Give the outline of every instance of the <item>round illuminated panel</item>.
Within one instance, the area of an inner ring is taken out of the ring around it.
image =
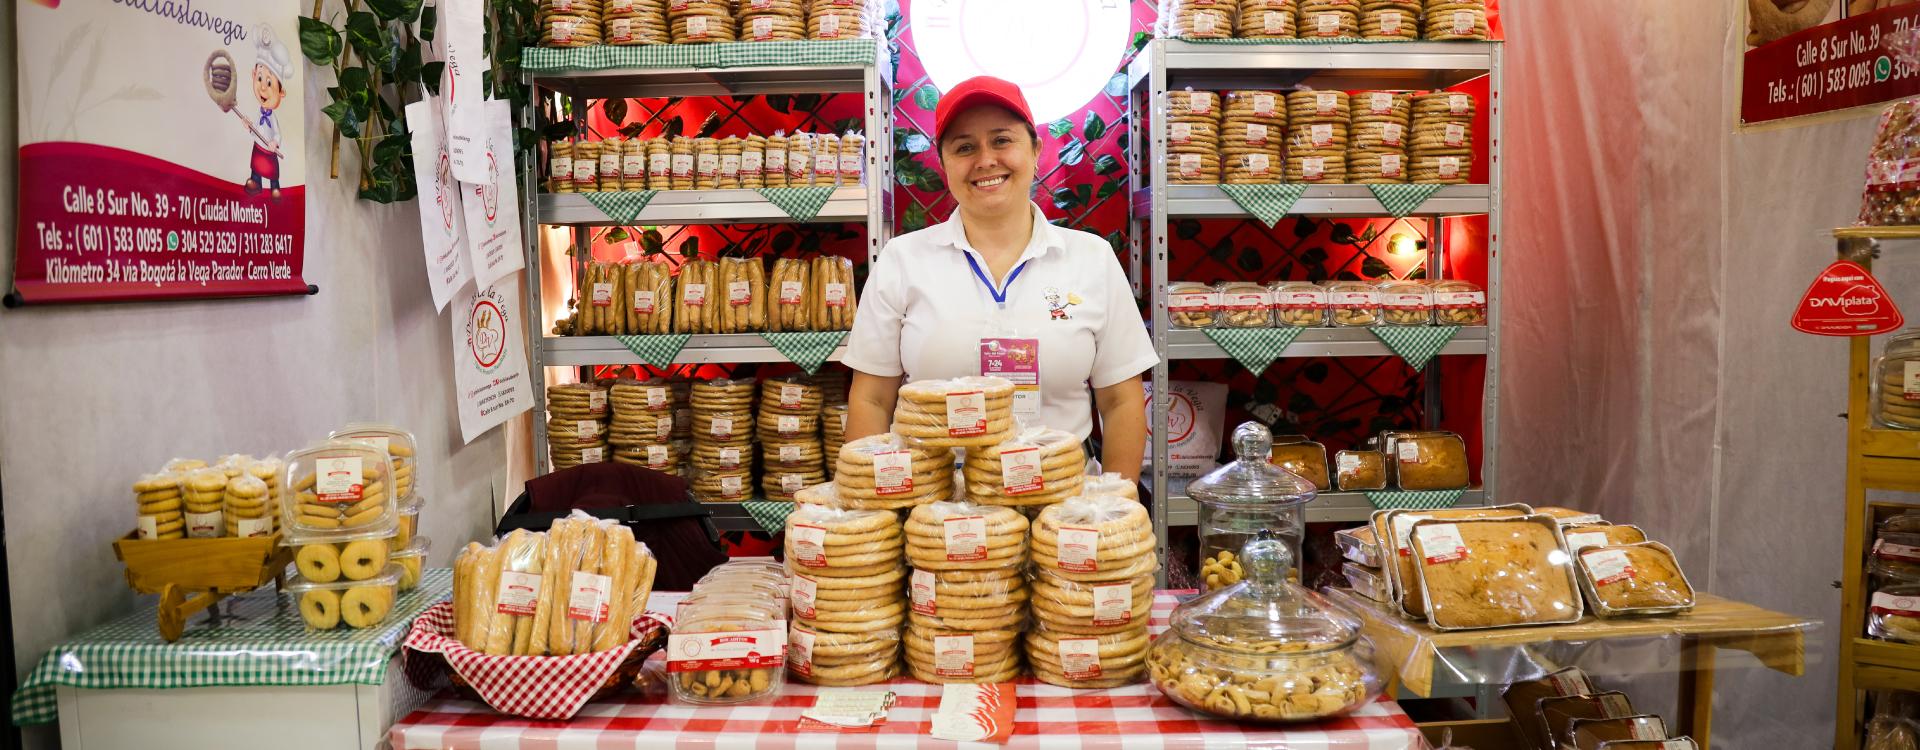
[[[1099,93],[1116,71],[1128,46],[1131,17],[1130,0],[915,0],[910,4],[909,21],[922,64],[939,90],[946,91],[970,77],[984,74],[1010,80],[1022,87],[1037,122],[1046,123],[1073,114]]]

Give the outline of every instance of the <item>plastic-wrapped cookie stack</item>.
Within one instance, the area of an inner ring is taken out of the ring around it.
[[[646,166],[646,187],[650,190],[673,190],[672,180],[673,168],[672,139],[662,137],[648,140],[645,144]]]
[[[225,492],[228,481],[226,473],[218,468],[202,468],[181,476],[180,491],[183,500],[185,531],[186,538],[217,538],[223,536]]]
[[[757,428],[762,448],[763,475],[762,486],[766,499],[791,501],[800,489],[826,481],[823,450],[820,436],[821,392],[806,376],[795,374],[762,380]]]
[[[670,39],[665,13],[665,0],[602,0],[602,36],[605,43],[611,45],[668,44]]]
[[[1297,35],[1296,17],[1297,7],[1296,0],[1239,0],[1237,30],[1237,38],[1256,39],[1294,39]]]
[[[138,514],[136,538],[144,540],[185,538],[184,514],[182,498],[185,490],[179,475],[168,471],[143,475],[131,485],[136,498]]]
[[[1409,154],[1411,180],[1416,183],[1464,184],[1470,180],[1473,158],[1472,127],[1475,110],[1474,97],[1465,93],[1441,91],[1413,96],[1412,100]]]
[[[1420,20],[1422,16],[1422,0],[1361,0],[1360,36],[1369,39],[1399,39],[1416,40],[1420,38]]]
[[[602,0],[542,0],[537,17],[537,22],[541,30],[540,47],[576,47],[602,44]]]
[[[947,499],[953,494],[953,460],[949,451],[929,447],[919,442],[890,433],[881,433],[845,443],[837,452],[833,484],[808,488],[795,496],[797,502],[814,502],[855,509],[900,509]],[[808,497],[823,497],[817,502]]]
[[[806,133],[795,133],[787,137],[784,180],[787,187],[800,187],[812,185],[813,153],[813,135]]]
[[[739,23],[739,41],[759,42],[764,41],[790,41],[806,39],[806,14],[801,0],[740,0],[738,7]]]
[[[1490,38],[1490,30],[1487,20],[1485,0],[1426,0],[1424,23],[1424,37],[1430,40],[1486,40]]]
[[[1274,91],[1237,90],[1224,93],[1224,117],[1219,140],[1224,172],[1223,182],[1227,184],[1274,184],[1283,181],[1283,138],[1286,132],[1287,116],[1285,97]]]
[[[718,144],[719,162],[719,175],[715,185],[715,189],[737,189],[741,188],[742,140],[736,136],[730,136],[720,139]]]
[[[1015,644],[1027,621],[1028,586],[1020,571],[1028,560],[1027,535],[1029,521],[1014,509],[959,502],[942,502],[916,507],[906,520],[906,555],[914,571],[910,580],[911,608],[906,636],[906,660],[914,677],[930,683],[990,683],[1010,680],[1021,672],[1020,650]]]
[[[849,409],[847,403],[836,403],[823,406],[821,421],[823,440],[823,455],[837,457],[845,443],[845,432]],[[829,478],[833,476],[834,463],[830,462],[825,465]]]
[[[865,135],[850,131],[840,136],[839,147],[838,184],[850,186],[863,184],[865,164]]]
[[[372,443],[331,440],[287,454],[282,483],[293,495],[282,507],[283,544],[293,549],[297,574],[281,590],[297,599],[302,618],[311,630],[329,630],[340,627],[369,628],[378,625],[391,612],[403,570],[389,562],[399,528],[398,498],[389,451]]]
[[[1157,35],[1170,38],[1205,39],[1222,39],[1233,38],[1237,27],[1239,3],[1235,0],[1161,0]]]
[[[623,139],[620,154],[622,190],[637,191],[647,189],[647,140],[640,138]]]
[[[786,164],[788,141],[783,130],[766,137],[763,147],[762,172],[762,186],[771,188],[788,186],[786,178]]]
[[[894,416],[894,432],[931,448],[973,447],[998,445],[1013,436],[1012,399],[1014,384],[1003,378],[984,376],[970,376],[945,380],[926,380],[910,382],[900,388]]]
[[[754,429],[753,399],[756,383],[749,378],[740,380],[715,379],[694,383],[691,395],[694,452],[692,462],[695,470],[691,488],[696,499],[703,502],[737,502],[749,499],[752,489],[753,441]]]
[[[1169,163],[1167,167],[1170,183],[1175,184],[1219,184],[1222,175],[1220,153],[1221,102],[1217,92],[1188,90],[1169,92],[1168,111],[1169,130],[1168,137]]]
[[[815,40],[855,39],[871,36],[875,22],[875,9],[870,6],[869,0],[811,0],[807,26],[807,38]]]
[[[1330,90],[1299,90],[1287,94],[1289,132],[1287,158],[1284,170],[1286,183],[1344,184],[1347,180],[1347,162],[1346,151],[1349,143],[1350,111],[1349,97],[1345,92]]]
[[[672,392],[666,380],[657,378],[643,380],[622,378],[609,387],[609,397],[612,413],[608,442],[612,447],[612,461],[669,473],[676,473],[681,464],[680,457],[671,449],[670,440],[674,428]]]
[[[1026,652],[1036,677],[1051,684],[1077,688],[1110,687],[1134,682],[1144,673],[1149,612],[1152,604],[1153,574],[1157,566],[1152,525],[1143,505],[1120,495],[1085,495],[1045,508],[1032,523],[1030,545],[1033,567],[1031,607],[1035,626],[1026,636]]]
[[[899,674],[900,630],[906,615],[906,598],[901,584],[905,542],[900,520],[893,512],[878,510],[843,510],[814,505],[799,505],[787,518],[784,536],[786,568],[790,576],[790,598],[794,620],[791,635],[789,667],[792,676],[812,684],[828,686],[854,686],[882,682]]]
[[[275,514],[270,505],[267,482],[257,477],[245,474],[229,478],[225,490],[223,504],[224,526],[224,537],[262,537],[271,536],[276,526]]]
[[[573,192],[573,144],[565,141],[556,141],[547,143],[548,155],[548,172],[547,189],[549,193],[564,194]]]
[[[616,135],[605,138],[599,142],[598,171],[598,189],[603,192],[619,192],[628,188],[624,185],[621,161],[624,154],[625,139]]]
[[[732,10],[732,0],[668,0],[666,16],[668,20],[671,44],[692,44],[736,41],[735,22]]]
[[[1409,173],[1406,154],[1406,135],[1410,122],[1411,99],[1405,92],[1363,91],[1353,94],[1350,100],[1351,120],[1351,142],[1347,152],[1348,182],[1355,184],[1386,184],[1407,182]]]
[[[1297,38],[1356,38],[1360,36],[1360,0],[1298,0]]]
[[[978,503],[997,506],[1038,506],[1061,502],[1079,494],[1085,477],[1086,455],[1078,437],[1071,433],[1043,427],[1025,429],[1006,441],[996,445],[967,448],[964,466],[968,497]]]
[[[599,158],[601,151],[601,143],[596,141],[581,141],[573,144],[571,161],[573,172],[572,192],[581,193],[599,192]]]
[[[764,187],[764,162],[766,137],[755,134],[749,134],[740,139],[740,156],[738,180],[740,189],[754,189]]]
[[[812,170],[811,185],[818,186],[839,185],[839,161],[840,139],[831,133],[811,134],[814,165]]]
[[[693,189],[704,190],[714,189],[717,184],[720,166],[718,140],[711,137],[698,137],[693,140],[693,150],[695,165],[693,180]]]
[[[669,144],[670,166],[668,189],[675,190],[695,190],[695,148],[694,139],[683,136],[674,136]]]
[[[609,408],[606,388],[592,383],[551,384],[547,389],[548,419],[547,426],[550,460],[555,471],[583,464],[606,461]]]

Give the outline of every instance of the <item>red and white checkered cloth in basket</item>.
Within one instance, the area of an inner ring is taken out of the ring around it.
[[[1311,724],[1252,724],[1216,719],[1176,705],[1149,684],[1094,690],[1070,690],[1023,678],[1019,681],[1015,734],[1006,746],[951,742],[930,738],[930,716],[937,710],[942,688],[901,677],[887,687],[898,696],[885,724],[871,733],[797,733],[799,715],[812,705],[821,688],[790,681],[775,702],[738,706],[694,706],[674,703],[661,689],[643,694],[627,693],[586,706],[567,723],[541,722],[499,716],[478,703],[443,694],[396,724],[389,735],[393,750],[551,750],[558,748],[661,750],[672,748],[738,748],[744,750],[799,750],[807,748],[856,748],[862,750],[903,750],[907,748],[1008,748],[1012,750],[1281,750],[1423,750],[1428,747],[1410,718],[1394,702],[1382,698],[1344,717]],[[1176,601],[1171,593],[1157,593],[1151,629],[1161,631]]]
[[[648,613],[633,621],[631,640],[620,648],[589,654],[565,656],[511,656],[489,655],[471,650],[454,637],[452,601],[442,601],[415,619],[404,644],[409,650],[443,656],[450,667],[494,709],[502,713],[537,719],[560,720],[571,718],[639,646],[646,644],[657,650],[667,625],[660,616]]]

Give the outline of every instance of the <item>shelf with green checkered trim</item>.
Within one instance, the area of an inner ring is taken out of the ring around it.
[[[1367,328],[1357,327],[1304,328],[1279,356],[1287,358],[1320,357],[1390,357],[1396,354]],[[1193,359],[1223,359],[1232,356],[1200,330],[1176,329],[1167,331],[1167,357],[1172,360]],[[1438,355],[1486,355],[1488,348],[1488,334],[1485,326],[1461,326],[1453,338],[1439,351]]]
[[[1319,89],[1363,90],[1368,89],[1425,90],[1447,88],[1487,75],[1493,68],[1501,42],[1433,41],[1381,43],[1261,43],[1251,40],[1195,41],[1156,38],[1146,52],[1137,56],[1127,71],[1132,88],[1147,84],[1156,57],[1163,63],[1169,88],[1285,90],[1303,84]]]
[[[1364,523],[1376,508],[1366,492],[1328,492],[1319,494],[1306,508],[1307,523]],[[1172,526],[1193,526],[1198,524],[1198,504],[1184,493],[1185,480],[1170,480],[1169,492],[1174,494],[1168,498],[1167,525]],[[1486,494],[1482,488],[1472,488],[1462,492],[1452,507],[1479,507],[1487,504]]]
[[[615,47],[530,51],[529,69],[536,85],[572,96],[658,98],[755,94],[811,94],[856,93],[864,91],[870,74],[890,80],[892,66],[881,62],[888,59],[888,45],[864,39],[833,42],[772,42],[654,47]]]
[[[658,191],[632,221],[622,222],[610,216],[582,194],[563,194],[543,193],[538,196],[537,209],[540,223],[559,225],[668,225],[767,223],[790,223],[796,221],[787,211],[758,192],[750,189]],[[862,186],[837,187],[811,221],[817,223],[858,223],[867,221],[868,203],[867,187]]]
[[[673,360],[677,364],[716,364],[786,362],[791,359],[757,333],[692,335]],[[614,337],[608,336],[551,336],[540,339],[540,364],[548,366],[580,366],[646,364],[644,359]],[[828,361],[839,361],[845,350],[844,343],[828,356]]]
[[[1378,217],[1393,215],[1366,185],[1314,185],[1306,187],[1304,193],[1285,213],[1291,216]],[[1250,212],[1215,185],[1171,185],[1167,187],[1166,212],[1170,218],[1245,218]],[[1483,184],[1441,186],[1435,193],[1406,215],[1423,217],[1476,215],[1490,213],[1493,203],[1491,186]],[[1153,208],[1150,189],[1141,189],[1132,196],[1136,215],[1150,215]]]

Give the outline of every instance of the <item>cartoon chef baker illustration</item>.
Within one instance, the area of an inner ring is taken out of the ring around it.
[[[1078,295],[1073,293],[1062,294],[1057,288],[1049,287],[1044,290],[1044,299],[1048,307],[1051,320],[1071,320],[1068,309],[1071,306],[1081,304],[1082,301]]]
[[[273,198],[281,198],[280,167],[282,142],[276,111],[284,101],[286,93],[283,81],[290,76],[290,54],[270,26],[262,25],[256,29],[256,63],[253,70],[253,92],[260,109],[257,120],[250,120],[236,108],[231,110],[246,126],[255,139],[249,161],[250,174],[245,185],[246,194],[255,195],[270,184]]]

